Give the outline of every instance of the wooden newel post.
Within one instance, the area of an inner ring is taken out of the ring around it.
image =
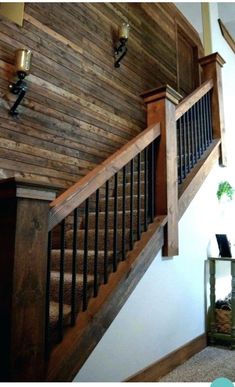
[[[156,201],[155,215],[168,215],[168,220],[165,235],[165,242],[163,250],[163,254],[166,256],[171,256],[178,255],[178,183],[177,160],[177,135],[176,130],[175,107],[182,97],[173,89],[169,85],[149,91],[141,95],[147,105],[147,122],[148,126],[158,122],[161,124],[161,134],[156,155]]]
[[[44,376],[45,326],[45,304],[47,255],[48,222],[49,202],[55,198],[55,193],[48,187],[14,179],[8,179],[0,182],[0,301],[0,350],[1,354],[0,371],[0,381],[42,381]]]
[[[213,134],[213,138],[217,139],[221,139],[221,147],[220,162],[222,166],[227,166],[227,158],[225,138],[224,108],[223,103],[222,75],[222,71],[221,70],[225,62],[221,56],[217,52],[207,56],[200,59],[199,62],[202,67],[202,80],[205,81],[212,79],[214,85],[212,91],[212,118]]]

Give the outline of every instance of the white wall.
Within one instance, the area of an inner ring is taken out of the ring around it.
[[[115,382],[122,381],[193,339],[205,332],[204,306],[205,294],[205,277],[204,270],[209,238],[215,231],[217,202],[216,197],[218,182],[227,177],[232,177],[230,172],[216,166],[205,182],[187,210],[179,225],[180,249],[180,255],[171,259],[163,259],[160,254],[156,258],[120,312],[74,380],[78,382]],[[220,52],[228,63],[224,68],[224,80],[226,111],[226,125],[234,145],[235,144],[232,131],[233,121],[234,99],[230,100],[232,93],[230,85],[234,76],[231,72],[235,67],[234,56],[225,45],[220,36],[217,36],[214,43],[214,49]]]

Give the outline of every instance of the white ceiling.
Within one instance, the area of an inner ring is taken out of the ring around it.
[[[202,36],[202,29],[201,6],[201,2],[190,2],[192,3],[184,2],[176,2],[175,4],[179,9],[183,13],[198,32]],[[218,2],[218,7],[219,17],[235,40],[235,2]]]
[[[219,16],[222,21],[225,25],[228,30],[235,40],[235,3],[231,3],[225,2],[227,3],[218,3]]]

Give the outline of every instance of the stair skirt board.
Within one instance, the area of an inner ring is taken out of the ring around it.
[[[207,345],[206,334],[203,334],[189,342],[184,345],[178,349],[172,352],[168,355],[147,367],[129,378],[124,382],[157,382],[161,378],[186,361],[197,353],[204,349]]]

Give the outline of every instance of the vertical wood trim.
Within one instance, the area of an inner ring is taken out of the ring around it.
[[[216,331],[215,311],[215,275],[216,265],[215,260],[211,259],[209,261],[210,285],[210,342],[212,345],[215,341],[214,335]]]
[[[44,377],[45,331],[45,321],[47,250],[49,202],[54,198],[54,194],[49,194],[48,189],[36,187],[30,192],[30,185],[12,179],[0,184],[0,210],[1,214],[0,223],[0,323],[1,358],[0,381],[43,381]],[[32,195],[37,191],[35,195],[35,200]],[[28,199],[26,194],[28,191]]]
[[[201,58],[199,61],[202,67],[203,71],[202,77],[204,81],[211,79],[213,80],[214,87],[212,90],[212,118],[213,134],[213,138],[217,139],[221,139],[221,151],[220,162],[222,166],[227,166],[227,155],[226,146],[225,131],[224,112],[223,99],[222,78],[222,74],[221,70],[225,62],[221,56],[217,52],[208,56]]]
[[[232,315],[231,328],[231,345],[234,350],[235,346],[235,262],[231,260],[231,287],[232,291],[231,302],[231,311]]]
[[[157,150],[156,159],[156,211],[155,215],[163,215],[167,214],[168,220],[165,231],[165,241],[163,251],[164,256],[171,256],[178,255],[178,184],[177,161],[177,145],[176,132],[175,107],[181,97],[177,92],[168,86],[165,86],[143,94],[142,96],[147,104],[147,119],[148,125],[152,125],[154,123],[160,122],[161,126],[161,135]]]

